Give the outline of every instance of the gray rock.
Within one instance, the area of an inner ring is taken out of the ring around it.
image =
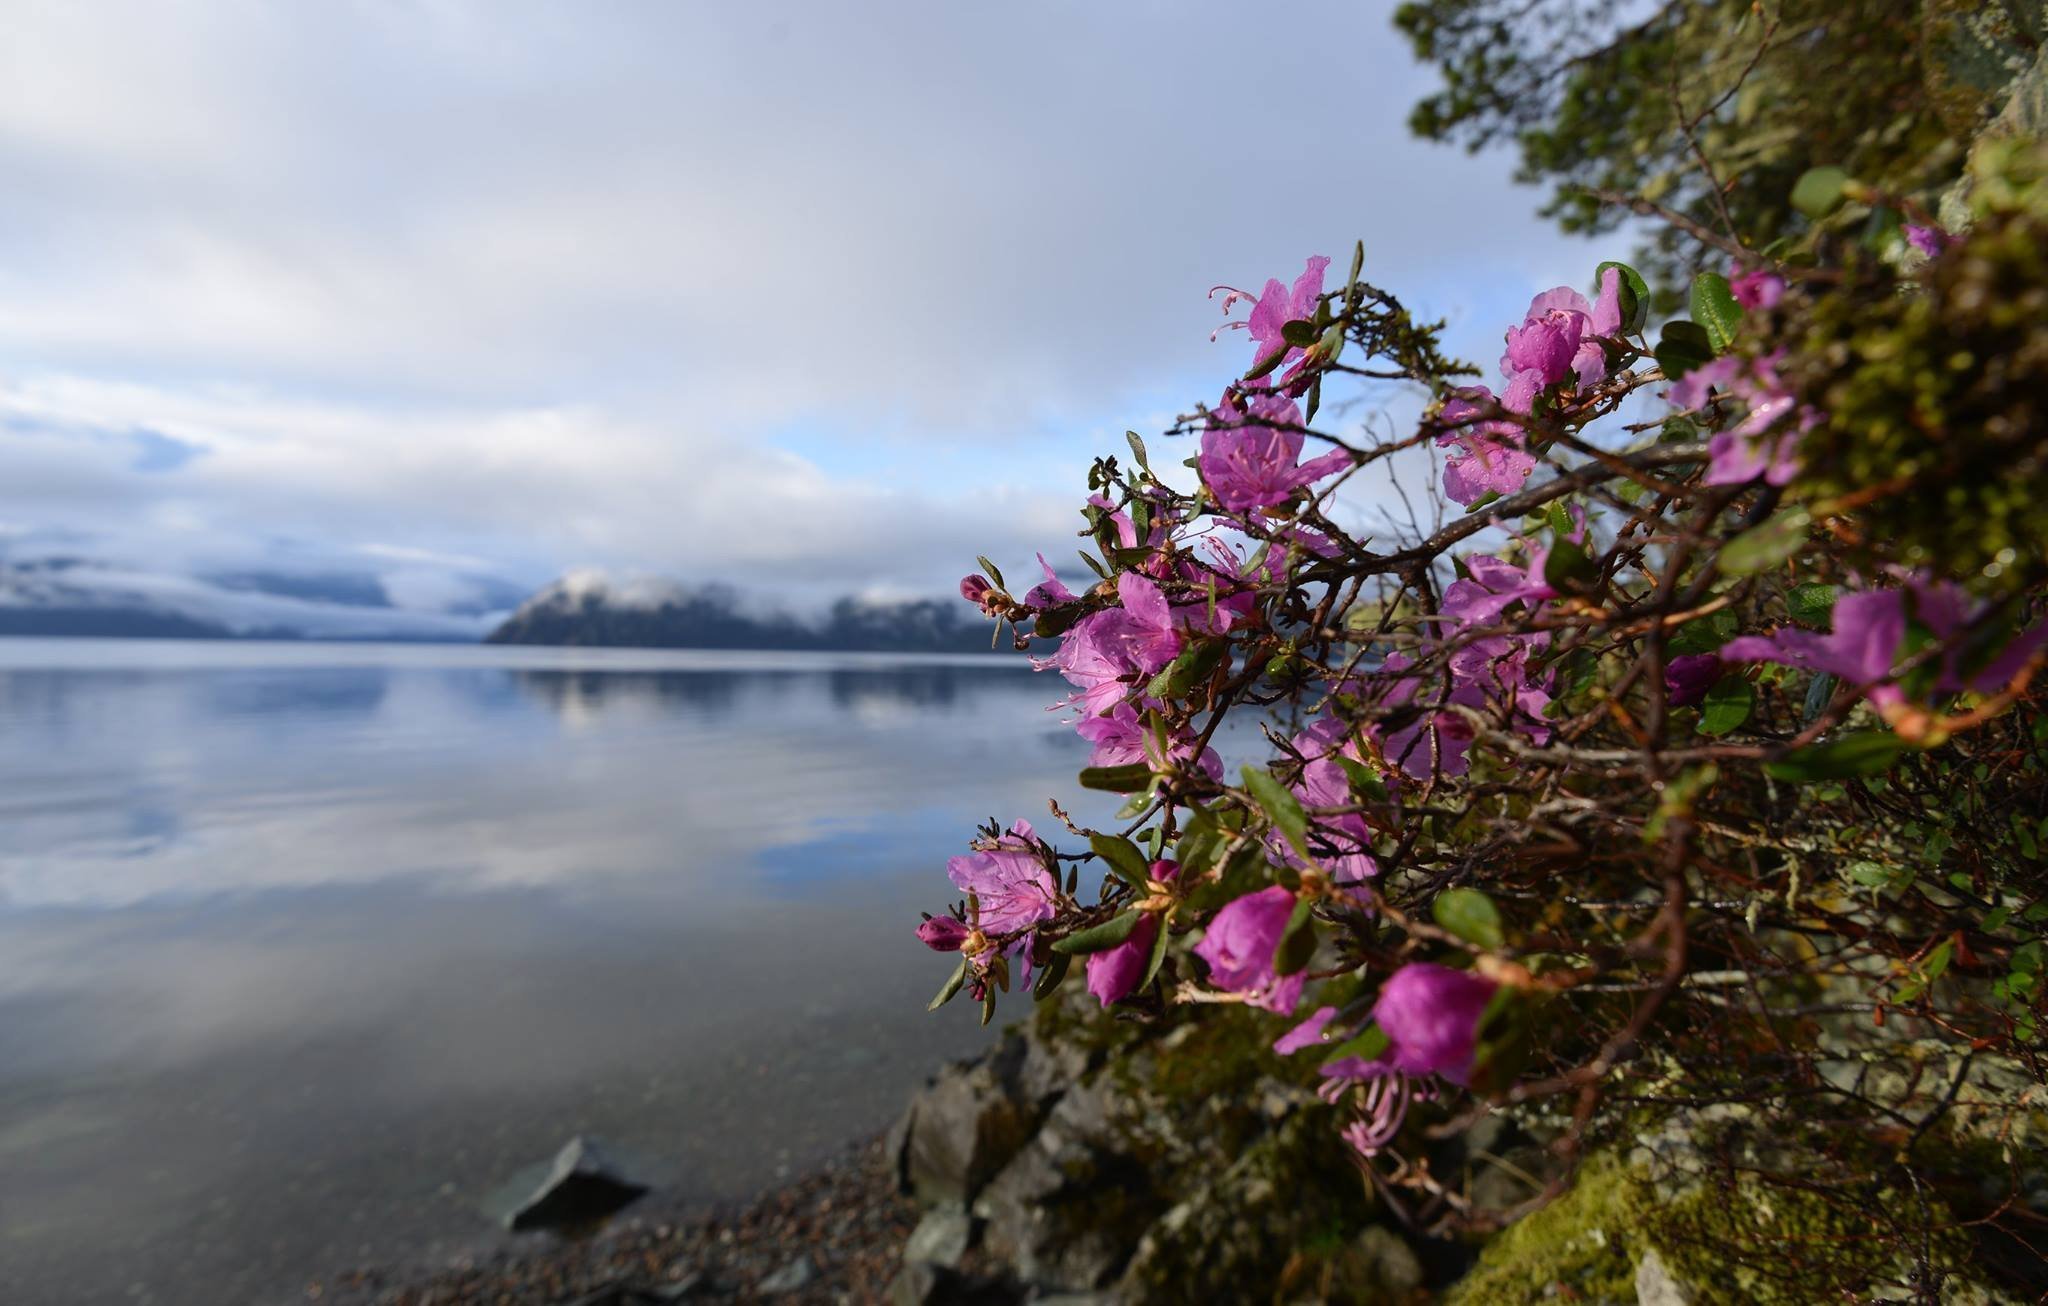
[[[943,1267],[927,1262],[912,1262],[905,1265],[889,1286],[889,1306],[938,1306],[951,1298],[954,1289],[953,1276]]]
[[[974,1213],[986,1221],[983,1243],[995,1257],[1010,1264],[1022,1280],[1052,1289],[1093,1290],[1112,1278],[1155,1211],[1147,1168],[1128,1152],[1133,1131],[1121,1112],[1136,1105],[1100,1076],[1061,1097],[1039,1131],[975,1201]]]
[[[906,1263],[925,1263],[950,1267],[957,1266],[972,1242],[972,1218],[963,1203],[944,1203],[928,1211],[906,1241],[903,1254]]]
[[[646,1186],[629,1178],[608,1159],[594,1140],[579,1135],[561,1149],[537,1185],[515,1201],[503,1220],[511,1230],[520,1231],[586,1223],[612,1214],[648,1191]]]
[[[1691,1295],[1666,1265],[1655,1248],[1651,1248],[1638,1264],[1635,1279],[1638,1306],[1691,1306]]]
[[[1041,1112],[1021,1087],[1019,1077],[1027,1055],[1026,1040],[1013,1034],[982,1058],[946,1067],[914,1100],[902,1129],[900,1172],[905,1189],[925,1204],[968,1203],[1030,1138]]]
[[[1364,1229],[1357,1238],[1357,1246],[1367,1272],[1379,1287],[1397,1298],[1418,1290],[1424,1282],[1424,1269],[1414,1250],[1397,1234],[1387,1227],[1375,1225]]]
[[[778,1270],[762,1279],[757,1286],[757,1292],[766,1295],[781,1295],[799,1291],[810,1284],[816,1277],[816,1268],[807,1256],[799,1256]]]

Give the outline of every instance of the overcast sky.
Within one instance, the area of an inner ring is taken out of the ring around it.
[[[1410,141],[1404,116],[1429,82],[1386,21],[1391,3],[711,4],[492,0],[0,1],[0,527],[15,554],[59,548],[176,570],[248,566],[376,571],[425,607],[482,571],[535,583],[579,564],[800,592],[933,591],[980,552],[1011,560],[1069,547],[1088,456],[1216,394],[1248,348],[1234,333],[1213,344],[1212,283],[1254,286],[1365,239],[1371,278],[1454,324],[1453,341],[1490,368],[1502,328],[1543,286],[1586,283],[1596,255],[1534,217],[1537,193],[1509,183],[1510,161]]]

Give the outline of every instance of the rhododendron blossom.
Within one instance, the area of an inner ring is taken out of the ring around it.
[[[1965,672],[1959,639],[1987,614],[1951,582],[1929,582],[1915,577],[1902,587],[1841,595],[1834,605],[1831,631],[1823,635],[1788,626],[1770,635],[1733,639],[1719,651],[1723,660],[1771,662],[1834,675],[1848,684],[1864,689],[1869,700],[1890,718],[1907,706],[1905,689],[1894,678],[1894,670],[1908,654],[1909,623],[1917,623],[1945,645],[1929,687],[1936,693],[1991,692],[2003,687],[2048,641],[2048,622],[2038,623],[2011,639],[1972,672]]]
[[[1475,1055],[1479,1023],[1499,986],[1475,974],[1430,963],[1410,963],[1386,980],[1373,1009],[1374,1020],[1390,1040],[1386,1061],[1395,1068],[1413,1075],[1435,1074],[1462,1085],[1469,1076]]]
[[[1194,952],[1209,964],[1211,982],[1223,989],[1246,993],[1249,1004],[1280,1012],[1291,1012],[1298,1002],[1305,980],[1301,974],[1278,976],[1274,970],[1276,952],[1297,901],[1296,894],[1278,885],[1236,899],[1219,910]]]
[[[1273,507],[1293,497],[1301,488],[1352,465],[1349,453],[1337,449],[1304,463],[1300,461],[1304,443],[1300,411],[1292,401],[1266,390],[1255,390],[1245,407],[1232,411],[1228,403],[1219,409],[1203,436],[1199,464],[1203,480],[1222,507],[1233,513]]]
[[[1500,404],[1490,389],[1480,386],[1456,391],[1442,406],[1437,423],[1446,429],[1436,438],[1439,446],[1459,447],[1461,452],[1446,459],[1444,489],[1447,496],[1457,503],[1470,505],[1489,495],[1509,495],[1520,489],[1536,467],[1536,459],[1521,447],[1526,434],[1519,423],[1503,418],[1487,418],[1483,415]]]
[[[947,874],[956,887],[977,897],[979,915],[972,923],[985,935],[1012,935],[1052,918],[1058,889],[1044,858],[1042,848],[1030,823],[1020,820],[990,846],[949,860]]]

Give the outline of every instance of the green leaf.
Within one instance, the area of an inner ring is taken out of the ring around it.
[[[2011,917],[2011,908],[2004,906],[2000,906],[1987,913],[1981,922],[1979,928],[1986,933],[1992,933],[2003,927]]]
[[[1055,952],[1040,970],[1033,983],[1032,993],[1034,1000],[1042,1000],[1050,996],[1060,985],[1068,973],[1071,963],[1071,955]]]
[[[1266,376],[1276,369],[1287,355],[1288,349],[1283,345],[1255,363],[1254,367],[1245,374],[1243,380],[1248,381],[1257,380]]]
[[[1803,507],[1795,506],[1781,511],[1768,520],[1738,535],[1723,545],[1716,559],[1717,570],[1727,575],[1751,575],[1774,568],[1791,557],[1806,541],[1810,517]]]
[[[1137,988],[1141,990],[1150,985],[1162,966],[1168,947],[1170,934],[1166,917],[1162,916],[1159,921],[1145,972]]]
[[[1950,962],[1954,948],[1953,939],[1944,939],[1928,956],[1922,966],[1922,971],[1929,981],[1937,979],[1945,972]]]
[[[1687,418],[1676,416],[1665,418],[1659,429],[1659,442],[1686,444],[1699,438],[1700,431],[1697,425]]]
[[[1129,840],[1118,836],[1099,833],[1091,836],[1090,843],[1093,850],[1117,876],[1135,888],[1142,890],[1149,879],[1149,863],[1139,848]]]
[[[1306,398],[1304,424],[1312,424],[1320,408],[1322,377],[1319,373],[1311,383]]]
[[[1604,261],[1596,269],[1594,289],[1596,299],[1607,269],[1613,268],[1620,272],[1620,332],[1631,335],[1641,330],[1646,323],[1652,296],[1646,281],[1632,266],[1615,261]]]
[[[962,955],[955,969],[928,1005],[928,1011],[936,1011],[959,993],[965,984],[969,964],[966,957]]]
[[[1715,353],[1711,338],[1705,328],[1694,322],[1678,318],[1663,325],[1654,355],[1667,380],[1676,380],[1712,360]]]
[[[1731,609],[1722,609],[1679,625],[1668,640],[1665,649],[1673,656],[1695,655],[1715,651],[1734,637],[1739,628],[1739,618]]]
[[[1554,540],[1545,561],[1544,580],[1549,587],[1560,592],[1585,593],[1597,582],[1598,572],[1584,548],[1560,536]]]
[[[1039,614],[1034,624],[1034,634],[1041,638],[1052,638],[1062,634],[1079,620],[1086,610],[1076,604],[1047,609]]]
[[[1093,790],[1120,793],[1129,793],[1143,790],[1150,784],[1153,774],[1149,766],[1141,762],[1116,766],[1084,768],[1079,774],[1078,780],[1082,787]]]
[[[1151,680],[1146,691],[1151,697],[1162,700],[1180,699],[1196,686],[1208,680],[1221,660],[1226,648],[1225,640],[1202,640],[1190,644]]]
[[[1780,759],[1766,764],[1765,771],[1773,778],[1790,781],[1799,781],[1874,776],[1887,770],[1905,750],[1905,744],[1892,734],[1884,731],[1865,731],[1851,734],[1823,743],[1796,750]]]
[[[1787,608],[1794,621],[1804,625],[1817,627],[1827,624],[1836,601],[1837,589],[1834,585],[1819,583],[1807,583],[1792,587],[1786,594]]]
[[[1691,289],[1690,310],[1693,319],[1703,326],[1716,353],[1725,353],[1732,344],[1740,328],[1743,310],[1734,297],[1728,279],[1718,272],[1702,272],[1696,276]]]
[[[978,555],[977,560],[990,580],[994,583],[997,589],[1006,590],[1007,586],[999,569],[987,557]]]
[[[1377,1024],[1373,1023],[1352,1038],[1329,1049],[1321,1064],[1327,1066],[1341,1060],[1356,1057],[1369,1062],[1376,1060],[1386,1052],[1391,1044],[1391,1040]]]
[[[1496,907],[1485,894],[1474,888],[1451,888],[1438,895],[1431,905],[1432,916],[1441,928],[1466,941],[1490,950],[1501,949],[1505,941],[1500,915]]]
[[[1140,436],[1134,431],[1127,430],[1126,436],[1135,460],[1141,469],[1150,471],[1146,448]]]
[[[1269,867],[1261,842],[1249,839],[1233,850],[1217,876],[1196,886],[1187,894],[1186,903],[1191,912],[1206,913],[1259,888],[1270,882]]]
[[[1306,967],[1313,955],[1316,945],[1316,935],[1312,921],[1313,900],[1303,896],[1297,900],[1275,950],[1274,973],[1281,976],[1297,974]]]
[[[1244,784],[1271,821],[1301,856],[1310,857],[1306,838],[1307,816],[1299,800],[1268,771],[1246,765],[1243,769]]]
[[[1702,701],[1699,733],[1713,737],[1725,736],[1744,724],[1750,718],[1755,702],[1755,690],[1751,682],[1740,673],[1730,673],[1719,680],[1708,690]]]
[[[1345,772],[1355,792],[1370,802],[1384,803],[1389,801],[1389,792],[1382,777],[1363,762],[1340,754],[1334,759]]]
[[[1286,344],[1292,347],[1306,349],[1315,343],[1319,332],[1314,323],[1307,320],[1296,319],[1283,324],[1281,334]]]
[[[1802,175],[1795,184],[1790,197],[1792,205],[1812,220],[1822,218],[1840,205],[1850,178],[1844,169],[1832,165],[1811,168]]]
[[[1100,952],[1126,942],[1146,913],[1134,909],[1122,913],[1107,921],[1058,939],[1051,946],[1054,952],[1073,955]]]

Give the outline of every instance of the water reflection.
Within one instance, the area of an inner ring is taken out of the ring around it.
[[[165,1302],[260,1299],[337,1266],[486,1236],[474,1199],[579,1128],[609,1135],[687,1193],[735,1194],[887,1117],[930,1062],[979,1038],[973,1022],[924,1016],[935,962],[905,942],[917,908],[944,895],[939,869],[977,819],[1039,812],[1047,794],[1069,794],[1079,746],[1044,708],[1054,686],[1002,665],[905,665],[870,659],[537,656],[535,650],[341,650],[15,641],[0,645],[0,1247],[13,1301],[108,1300],[138,1283]]]

